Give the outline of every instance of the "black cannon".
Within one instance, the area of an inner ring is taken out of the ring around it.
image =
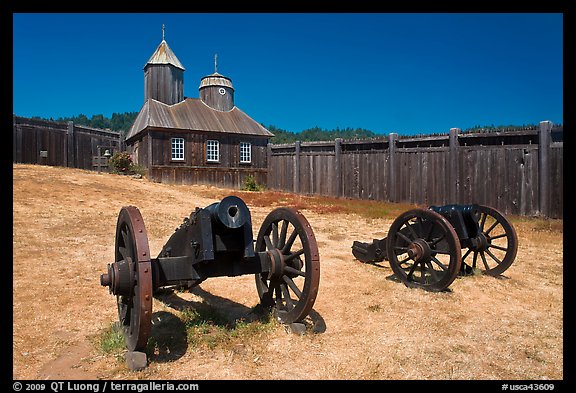
[[[302,321],[312,309],[318,291],[320,275],[319,253],[313,230],[304,216],[298,211],[291,208],[277,208],[266,216],[254,244],[250,211],[242,199],[234,196],[229,196],[205,208],[196,208],[173,233],[156,258],[151,258],[145,226],[139,210],[133,206],[122,207],[119,214],[116,229],[114,262],[108,265],[108,271],[100,277],[101,285],[109,287],[110,293],[116,296],[120,324],[123,328],[126,345],[129,351],[142,351],[145,347],[151,332],[152,303],[154,292],[161,287],[174,286],[191,288],[212,277],[254,274],[257,292],[262,306],[273,310],[280,321],[287,324]]]
[[[427,209],[418,208],[406,212],[397,217],[389,229],[388,236],[382,239],[374,239],[372,243],[353,242],[352,253],[359,260],[366,263],[376,263],[387,259],[396,277],[408,287],[418,287],[432,291],[442,291],[449,287],[458,275],[481,273],[494,276],[500,275],[509,268],[516,257],[518,242],[515,230],[509,221],[498,210],[485,206],[473,204],[471,205],[458,205],[432,206]],[[468,249],[463,255],[461,249]]]

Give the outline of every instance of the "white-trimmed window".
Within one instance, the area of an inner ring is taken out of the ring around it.
[[[184,148],[185,144],[184,142],[184,138],[172,138],[171,141],[171,159],[174,161],[184,161]]]
[[[206,157],[208,162],[219,162],[219,141],[215,140],[207,140],[207,153]]]
[[[240,163],[251,163],[251,143],[245,142],[240,142]]]

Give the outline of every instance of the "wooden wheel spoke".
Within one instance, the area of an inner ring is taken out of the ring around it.
[[[413,275],[416,268],[418,264],[416,263],[414,263],[410,268],[409,273],[408,271],[407,278],[408,280],[412,280]]]
[[[300,276],[305,277],[306,275],[304,271],[298,270],[290,266],[285,266],[284,269],[285,272],[293,274]]]
[[[484,232],[484,226],[486,221],[487,215],[488,217],[487,213],[482,213],[482,216],[481,221],[479,225],[481,231]]]
[[[431,259],[431,261],[434,261],[442,270],[447,271],[448,269],[449,268],[445,265],[439,260],[434,256],[432,256]]]
[[[277,249],[279,242],[278,224],[278,222],[274,223],[272,223],[272,243],[275,249],[276,247]]]
[[[129,324],[128,314],[129,308],[129,302],[126,297],[122,296],[120,296],[118,300],[119,316],[119,320],[121,324],[122,325],[126,325],[127,322]]]
[[[126,227],[122,230],[121,231],[121,235],[123,242],[124,246],[128,246],[130,243],[130,241],[128,235],[127,229]]]
[[[269,288],[268,281],[265,277],[260,274],[259,275],[259,282],[263,287],[264,290],[265,288],[265,292],[269,292]]]
[[[495,256],[489,249],[487,249],[485,250],[486,254],[487,254],[498,264],[500,264],[502,261]]]
[[[484,232],[485,235],[489,235],[489,234],[499,223],[500,222],[496,221],[489,227],[489,229]]]
[[[281,308],[282,304],[282,292],[280,283],[275,283],[274,288],[275,300],[276,306],[279,310]]]
[[[408,238],[408,237],[401,232],[400,231],[396,234],[398,234],[398,236],[408,243],[411,243],[413,239]]]
[[[264,237],[264,241],[267,249],[268,250],[270,251],[275,249],[274,245],[273,245],[271,240],[270,239],[269,235],[265,235]]]
[[[505,233],[503,233],[501,234],[493,236],[490,236],[489,239],[492,240],[498,239],[500,238],[507,237],[507,234]]]
[[[263,289],[262,292],[262,302],[269,305],[273,303],[274,301],[273,302],[274,289],[272,288],[268,285],[268,281],[264,278],[262,277],[260,280],[260,284],[261,284]]]
[[[490,244],[489,243],[488,248],[493,248],[506,252],[508,251],[508,248],[506,247],[499,246],[494,244]],[[487,249],[486,251],[488,251]]]
[[[486,270],[489,270],[490,269],[485,257],[484,252],[480,252],[480,255],[483,263]]]
[[[435,281],[439,281],[441,277],[439,277],[438,273],[434,268],[431,262],[427,260],[426,264],[433,280]]]
[[[281,290],[283,294],[287,307],[288,305],[291,309],[292,308],[294,307],[294,303],[291,297],[288,289],[286,285],[281,285]]]
[[[426,285],[426,269],[425,264],[426,263],[422,262],[420,264],[420,283],[424,285],[425,283]]]
[[[405,225],[413,236],[413,240],[421,237],[419,236],[414,228],[414,226],[409,224],[410,223],[406,222]]]
[[[301,249],[295,252],[290,254],[284,258],[284,262],[288,262],[297,257],[303,254],[306,251],[303,249]]]
[[[282,277],[283,281],[287,284],[297,297],[299,300],[302,296],[302,293],[292,279],[285,275],[283,276]]]
[[[294,228],[287,241],[281,251],[282,251],[283,254],[286,254],[291,248],[292,247],[295,240],[298,235],[297,229],[295,228]]]
[[[398,264],[403,264],[412,259],[411,258],[410,256],[409,256],[407,256],[403,259],[398,261]]]

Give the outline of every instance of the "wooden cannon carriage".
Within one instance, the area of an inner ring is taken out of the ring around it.
[[[110,293],[116,296],[119,322],[123,329],[127,348],[132,352],[143,351],[150,335],[153,295],[157,289],[168,286],[193,287],[210,277],[254,274],[260,305],[273,310],[280,321],[287,324],[302,321],[312,309],[318,292],[320,273],[319,253],[313,230],[304,216],[298,211],[291,208],[277,208],[266,217],[254,243],[250,211],[242,199],[234,196],[229,196],[205,208],[196,208],[173,233],[156,258],[151,257],[143,218],[138,208],[131,206],[123,207],[119,213],[116,229],[114,262],[108,265],[107,273],[101,275],[100,284],[109,288]]]
[[[480,272],[492,276],[498,276],[508,269],[516,257],[518,242],[514,227],[500,212],[490,207],[474,204],[470,205],[458,205],[432,206],[427,209],[414,209],[401,214],[392,224],[386,237],[382,239],[374,239],[372,243],[353,242],[352,253],[359,260],[366,263],[376,263],[387,259],[396,277],[408,287],[417,287],[432,291],[441,291],[447,289],[458,275],[467,275]],[[463,256],[461,249],[467,249]]]

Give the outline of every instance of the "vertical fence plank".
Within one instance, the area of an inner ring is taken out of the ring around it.
[[[75,142],[74,131],[74,124],[71,120],[67,124],[67,131],[66,135],[67,143],[67,150],[66,152],[67,156],[66,161],[68,167],[76,167],[75,149],[74,146]]]
[[[396,141],[398,135],[395,133],[389,133],[389,163],[388,172],[389,172],[387,184],[387,188],[389,191],[389,198],[391,202],[397,202],[396,185],[397,181],[396,172],[396,163],[395,165],[396,157],[396,145],[395,141]]]
[[[19,162],[20,163],[24,162],[23,159],[22,137],[22,128],[20,124],[17,124],[15,120],[14,121],[14,130],[15,134],[14,143],[14,158],[15,162]]]
[[[335,178],[336,176],[335,183],[336,181],[335,188],[335,196],[338,198],[342,196],[342,165],[341,161],[342,149],[342,138],[335,138],[335,169],[336,173]]]
[[[458,163],[458,135],[462,130],[458,128],[451,128],[449,136],[449,178],[448,191],[449,195],[448,200],[449,203],[457,203],[459,170]]]
[[[295,144],[295,153],[294,170],[293,174],[294,178],[293,182],[294,190],[293,188],[294,193],[299,193],[300,191],[300,149],[301,151],[300,145],[300,141],[296,141]]]
[[[539,129],[539,168],[538,172],[539,176],[539,211],[541,215],[548,216],[549,214],[550,174],[549,156],[551,135],[552,126],[552,122],[548,121],[541,121]]]
[[[271,177],[270,172],[271,174],[272,156],[272,146],[269,142],[266,147],[266,166],[268,169],[266,176],[266,183],[267,187],[271,188],[275,188],[276,184],[275,184],[271,186]]]

